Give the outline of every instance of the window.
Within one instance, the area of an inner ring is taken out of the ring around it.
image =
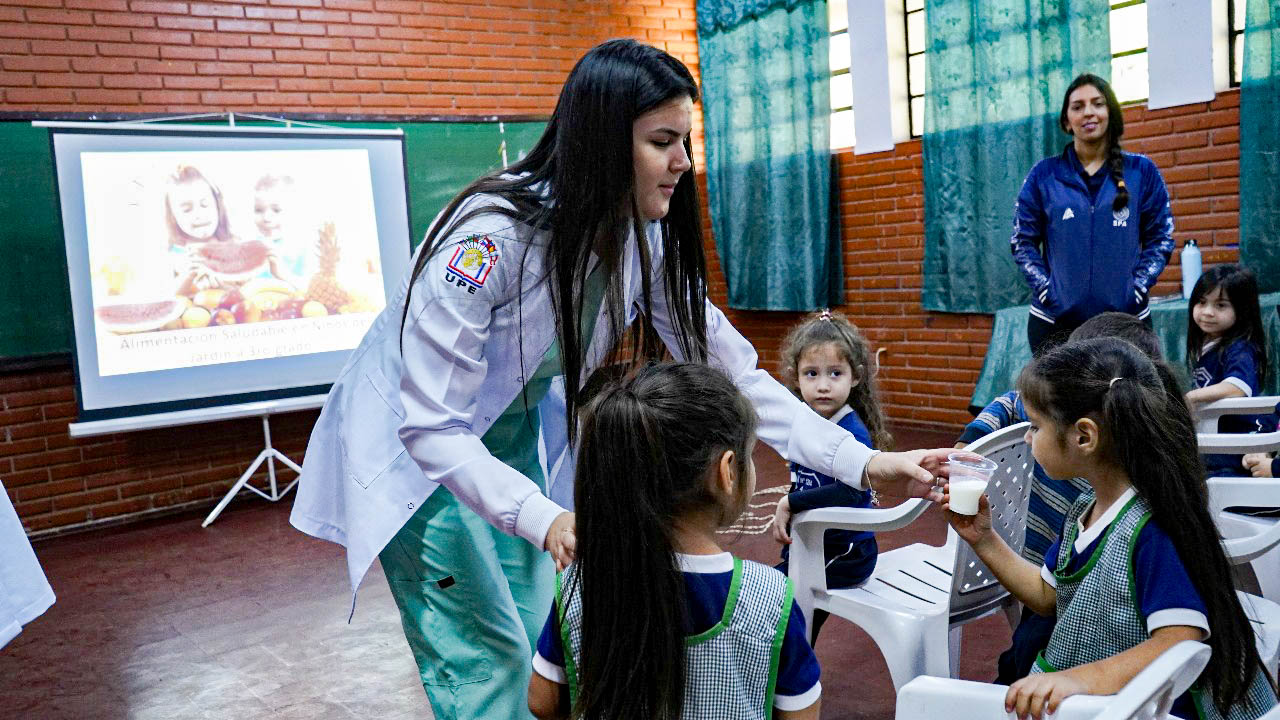
[[[1148,60],[1147,7],[1145,0],[1112,0],[1110,14],[1110,35],[1112,59],[1112,86],[1120,103],[1133,103],[1145,101],[1149,94]]]
[[[830,139],[832,149],[853,147],[855,141],[854,128],[854,113],[852,107],[852,84],[850,75],[851,55],[848,25],[847,0],[828,0],[828,16],[830,35],[830,96],[831,104]]]
[[[1244,33],[1246,17],[1246,0],[1227,0],[1229,51],[1229,62],[1230,74],[1229,83],[1232,88],[1240,86],[1242,79]]]
[[[912,138],[922,136],[924,128],[924,97],[926,82],[926,46],[924,0],[903,0],[904,9],[907,59],[907,90],[910,134]]]

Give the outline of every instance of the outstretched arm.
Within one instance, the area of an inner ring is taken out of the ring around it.
[[[1040,569],[1015,553],[1001,537],[991,529],[990,504],[985,496],[980,498],[978,515],[963,515],[950,512],[949,495],[943,501],[948,521],[960,537],[970,544],[978,555],[1005,588],[1033,611],[1046,617],[1056,613],[1056,590],[1041,577]]]

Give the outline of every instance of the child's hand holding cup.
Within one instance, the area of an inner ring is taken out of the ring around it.
[[[955,513],[965,515],[977,515],[979,508],[979,500],[984,494],[990,480],[998,466],[995,462],[975,453],[965,452],[956,452],[948,455],[948,465],[950,469],[949,484],[949,509]]]
[[[989,504],[983,507],[986,486],[997,467],[996,463],[974,453],[958,452],[949,454],[948,465],[950,476],[943,499],[943,506],[948,509],[947,520],[959,536],[971,545],[978,545],[990,535],[991,523]]]

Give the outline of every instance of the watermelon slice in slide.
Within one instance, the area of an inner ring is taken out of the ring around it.
[[[141,303],[125,303],[99,306],[94,310],[98,320],[110,331],[117,334],[141,332],[159,329],[180,317],[185,310],[187,305],[183,298]]]
[[[197,249],[193,256],[194,261],[208,269],[211,274],[226,281],[240,281],[247,280],[259,274],[268,263],[270,249],[263,243],[257,240],[245,242],[208,242]]]

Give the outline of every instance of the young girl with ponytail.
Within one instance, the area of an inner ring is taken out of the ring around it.
[[[1108,311],[1122,311],[1146,320],[1149,293],[1174,249],[1173,223],[1167,190],[1156,165],[1145,156],[1124,152],[1120,144],[1124,122],[1121,108],[1108,82],[1093,74],[1081,74],[1066,89],[1059,118],[1059,127],[1073,138],[1060,155],[1044,159],[1033,168],[1025,180],[1016,202],[1011,251],[1032,292],[1027,338],[1036,354],[1051,337],[1065,337],[1090,317]]]
[[[1072,694],[1114,694],[1163,651],[1182,640],[1203,641],[1213,649],[1210,664],[1191,690],[1176,701],[1171,711],[1178,717],[1253,720],[1277,704],[1275,686],[1256,650],[1254,633],[1232,583],[1231,571],[1207,505],[1207,488],[1196,448],[1194,426],[1171,371],[1124,340],[1103,338],[1075,342],[1047,351],[1024,370],[1017,384],[1031,425],[1026,435],[1035,459],[1052,478],[1085,477],[1092,489],[1078,498],[1066,516],[1063,531],[1039,568],[1017,556],[991,529],[990,506],[983,497],[976,517],[947,513],[949,521],[1013,595],[1038,614],[1057,614],[1057,625],[1030,675],[1009,687],[1005,709],[1024,717],[1056,712],[1061,701]]]
[[[588,720],[817,719],[821,689],[818,664],[806,640],[803,616],[793,602],[790,581],[776,569],[735,558],[720,548],[715,532],[740,516],[756,485],[752,457],[757,414],[724,372],[702,364],[651,365],[625,381],[606,388],[587,407],[582,418],[574,490],[578,541],[576,559],[557,579],[556,599],[538,642],[529,689],[529,708],[539,718],[571,718]]]

